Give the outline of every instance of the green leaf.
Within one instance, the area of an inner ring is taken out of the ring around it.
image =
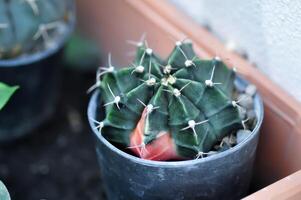
[[[6,187],[5,186],[1,180],[0,183],[0,200],[11,200],[9,193]]]
[[[3,108],[11,97],[19,87],[20,86],[12,86],[12,87],[5,84],[1,82],[0,83],[0,111]]]

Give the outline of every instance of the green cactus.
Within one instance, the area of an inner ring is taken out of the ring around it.
[[[139,157],[152,160],[172,160],[197,158],[208,153],[217,142],[234,131],[243,127],[243,122],[240,117],[238,101],[232,100],[234,86],[235,72],[227,67],[218,57],[211,60],[199,59],[193,51],[192,42],[177,42],[166,62],[158,57],[146,44],[138,43],[138,48],[135,60],[131,67],[127,67],[116,70],[109,61],[109,68],[101,68],[97,74],[97,82],[95,86],[101,89],[101,103],[105,108],[105,118],[100,122],[95,121],[99,130],[106,139],[113,143],[131,150]]]
[[[24,53],[30,53],[54,45],[55,43],[52,38],[65,28],[65,23],[70,19],[72,13],[70,7],[70,0],[0,0],[0,59],[12,58]]]

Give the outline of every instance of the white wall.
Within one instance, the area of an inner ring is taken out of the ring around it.
[[[247,53],[251,62],[256,63],[259,68],[273,80],[295,97],[301,102],[301,0],[184,0],[170,0],[190,15],[201,24],[208,24],[216,35],[224,42],[229,41],[234,42],[239,48],[244,49]]]

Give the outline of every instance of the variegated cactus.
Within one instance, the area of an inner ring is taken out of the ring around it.
[[[179,160],[197,158],[206,154],[212,149],[214,145],[224,137],[243,127],[243,122],[239,115],[238,102],[232,99],[234,87],[235,72],[227,67],[218,57],[211,60],[205,60],[198,58],[193,50],[191,42],[179,41],[166,61],[162,60],[144,43],[137,43],[138,48],[135,60],[132,66],[119,69],[115,69],[110,62],[108,67],[99,69],[97,76],[97,82],[95,86],[101,89],[101,103],[105,108],[105,118],[100,122],[95,121],[100,132],[108,141],[122,146],[130,150],[136,155],[142,158],[152,160]]]
[[[71,18],[72,11],[69,4],[73,2],[69,0],[0,0],[0,59],[12,58],[24,53],[29,53],[55,45],[54,37],[62,31],[65,27],[64,24]]]

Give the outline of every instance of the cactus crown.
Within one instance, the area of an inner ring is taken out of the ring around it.
[[[125,146],[141,158],[156,160],[188,159],[198,157],[202,154],[207,152],[221,139],[232,132],[242,127],[242,121],[240,117],[237,102],[232,100],[234,86],[235,72],[229,68],[217,57],[211,60],[203,60],[198,58],[194,52],[190,42],[177,42],[167,61],[162,60],[145,44],[139,42],[136,57],[132,66],[116,70],[109,61],[109,68],[101,68],[97,74],[98,80],[96,86],[100,86],[102,92],[101,103],[105,108],[105,117],[103,121],[98,123],[99,130],[107,140]],[[98,79],[103,75],[102,80]]]
[[[66,27],[66,23],[70,18],[72,13],[70,8],[71,2],[70,0],[0,0],[0,59],[12,58],[24,53],[30,53],[42,49],[52,47],[55,45],[55,39],[57,35],[65,31]]]

